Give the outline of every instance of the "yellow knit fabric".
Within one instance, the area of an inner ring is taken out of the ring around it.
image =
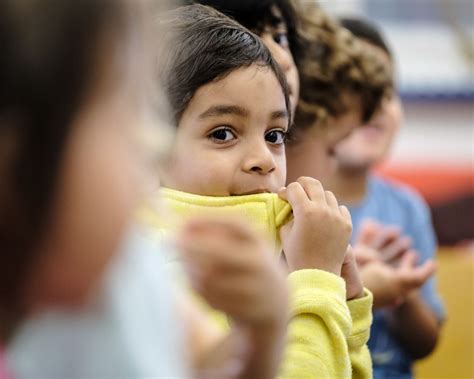
[[[159,229],[166,228],[176,228],[185,220],[190,217],[198,215],[213,214],[222,214],[237,215],[246,219],[253,225],[260,234],[266,236],[268,240],[275,244],[275,251],[280,253],[281,247],[279,232],[279,228],[291,219],[292,213],[291,206],[276,194],[268,193],[240,196],[228,196],[222,197],[204,196],[192,194],[163,187],[160,191],[160,196],[164,201],[164,205],[172,212],[164,217],[159,215],[150,206],[145,208],[140,211],[140,218],[146,222],[147,224]]]
[[[372,294],[366,290],[363,298],[347,302],[345,284],[343,279],[333,274],[315,269],[308,269],[292,272],[288,277],[290,292],[290,319],[288,327],[288,336],[283,360],[280,369],[279,378],[303,379],[336,378],[372,378],[371,358],[367,346],[372,318]],[[141,219],[160,231],[175,227],[185,218],[198,214],[221,212],[242,214],[254,223],[258,230],[279,241],[278,229],[291,218],[291,208],[275,194],[264,194],[230,197],[218,197],[200,196],[163,188],[161,194],[165,203],[177,219],[171,220],[169,215],[165,218],[157,215],[153,209],[145,209],[140,212]],[[224,329],[229,329],[229,325],[224,314],[209,310],[217,325]]]

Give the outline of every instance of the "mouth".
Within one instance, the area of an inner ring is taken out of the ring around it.
[[[270,193],[272,192],[266,189],[256,189],[254,190],[241,192],[235,193],[231,193],[231,196],[241,196],[259,194],[266,193]]]

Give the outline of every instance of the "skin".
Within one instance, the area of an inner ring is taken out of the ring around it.
[[[339,119],[332,119],[331,123],[340,126],[323,133],[316,133],[308,138],[308,143],[305,147],[299,146],[295,149],[291,144],[287,145],[288,175],[288,183],[297,181],[299,176],[313,176],[305,172],[298,173],[301,163],[308,154],[314,155],[314,161],[318,163],[317,171],[324,177],[328,176],[334,169],[333,153],[335,144],[349,134],[355,122],[361,118],[357,108],[353,111]],[[293,116],[299,99],[299,90],[300,84],[298,71],[291,52],[288,37],[288,28],[278,7],[272,5],[273,16],[281,20],[277,25],[267,25],[260,34],[261,39],[269,49],[275,59],[285,73],[290,92],[290,102]],[[342,276],[349,282],[348,287],[347,298],[351,299],[363,294],[354,254],[349,250],[342,267]],[[352,97],[347,101],[358,101],[358,97]]]
[[[234,377],[236,368],[239,378],[272,378],[276,375],[284,345],[287,320],[287,290],[283,272],[274,260],[271,250],[259,236],[240,219],[207,218],[192,221],[186,225],[179,240],[179,245],[185,259],[185,264],[192,286],[214,308],[224,312],[232,319],[232,329],[230,334],[204,354],[197,356],[201,377]],[[202,341],[208,344],[210,336],[207,332]],[[202,324],[194,330],[202,331]]]
[[[263,192],[276,192],[284,185],[286,173],[284,140],[288,126],[288,117],[282,90],[271,69],[252,66],[236,70],[229,74],[225,79],[207,84],[199,88],[186,109],[179,123],[174,147],[163,177],[163,185],[176,189],[203,195],[220,196],[239,195]]]
[[[222,80],[204,85],[197,90],[180,120],[170,158],[163,170],[162,181],[165,186],[196,194],[224,196],[276,191],[283,185],[285,176],[284,139],[289,121],[283,93],[278,80],[270,69],[253,66],[232,72]],[[194,288],[211,306],[223,311],[236,322],[230,337],[217,345],[217,351],[223,352],[229,345],[235,345],[235,340],[243,339],[246,348],[259,354],[246,354],[246,367],[240,372],[239,377],[269,378],[274,376],[282,349],[286,326],[286,288],[284,278],[278,266],[272,260],[268,249],[256,235],[241,222],[224,219],[210,220],[201,218],[187,225],[178,240]],[[198,356],[199,365],[204,364],[206,371],[227,370],[206,353]],[[230,356],[236,352],[230,347]]]
[[[206,84],[197,90],[180,120],[171,158],[164,171],[163,182],[168,187],[192,193],[213,196],[243,195],[264,192],[277,192],[292,205],[295,219],[281,230],[285,254],[290,271],[306,268],[319,268],[340,275],[351,231],[350,217],[345,207],[340,207],[332,193],[325,191],[319,181],[309,178],[301,178],[284,188],[286,168],[284,137],[288,123],[282,91],[275,76],[270,70],[256,66],[252,66],[234,71],[219,81]],[[362,294],[362,286],[358,285],[357,294]],[[317,226],[318,233],[313,232]]]
[[[383,100],[382,107],[368,123],[356,129],[343,141],[336,147],[337,160],[341,170],[345,169],[353,171],[360,170],[367,171],[367,167],[371,167],[385,158],[389,152],[395,137],[403,121],[403,112],[400,100],[397,95],[394,94]]]
[[[375,304],[380,307],[392,301],[397,306],[391,313],[390,325],[394,332],[414,358],[421,358],[429,354],[436,345],[440,329],[436,315],[420,296],[418,290],[434,272],[436,268],[434,262],[430,261],[421,266],[417,267],[413,258],[416,252],[412,250],[410,239],[402,235],[398,229],[373,223],[362,227],[356,246],[356,254],[369,263],[361,269],[365,285],[374,292]],[[356,129],[350,136],[336,147],[337,168],[329,186],[345,204],[358,204],[366,195],[368,177],[373,166],[385,158],[402,123],[403,113],[399,97],[393,94],[386,98],[378,112],[368,124]],[[379,54],[383,54],[387,64],[392,64],[389,57],[378,48],[366,43],[367,47]]]
[[[77,309],[87,304],[105,269],[115,254],[134,212],[143,196],[151,174],[148,169],[152,153],[148,145],[150,135],[148,113],[144,112],[142,83],[143,67],[136,65],[137,53],[123,50],[124,56],[108,48],[115,45],[105,38],[97,58],[97,80],[92,83],[73,122],[59,171],[56,193],[52,206],[52,217],[36,253],[39,257],[24,288],[25,305],[30,315],[55,306]],[[209,269],[205,254],[212,255],[212,262],[218,267],[226,267],[226,257],[235,257],[242,248],[253,258],[233,267],[236,273],[220,280],[233,277],[245,284],[249,271],[254,281],[248,284],[254,292],[255,288],[267,292],[278,288],[278,295],[273,297],[274,302],[258,302],[265,309],[245,306],[238,310],[227,309],[224,301],[231,295],[231,290],[216,286],[206,291],[206,277],[201,281],[191,277],[205,299],[219,309],[227,310],[229,315],[239,321],[239,328],[234,330],[230,337],[224,340],[222,335],[190,298],[179,299],[185,327],[189,330],[193,369],[201,369],[199,360],[212,361],[214,366],[222,367],[217,377],[234,378],[274,378],[285,334],[287,301],[285,280],[278,266],[266,264],[271,259],[266,247],[240,223],[232,223],[221,220],[200,220],[188,225],[179,238],[182,245],[184,263],[204,272]],[[186,247],[190,237],[206,250],[201,254],[193,254],[197,246]],[[256,355],[243,354],[241,344]],[[238,291],[249,293],[249,289],[238,287]],[[216,244],[215,233],[222,235]],[[252,273],[256,265],[258,276]],[[252,318],[256,313],[261,319]],[[215,351],[223,353],[216,357]]]
[[[355,95],[347,93],[343,97],[346,104],[350,104],[349,111],[338,117],[329,116],[326,126],[316,125],[303,130],[297,130],[294,140],[289,142],[287,148],[287,165],[288,171],[287,182],[291,182],[302,176],[308,176],[316,178],[320,180],[324,183],[329,179],[336,169],[335,151],[337,146],[353,132],[356,126],[361,125],[362,115],[359,98]]]
[[[141,181],[145,172],[143,158],[136,133],[142,119],[138,98],[140,78],[124,51],[122,56],[108,45],[110,36],[104,36],[101,42],[97,59],[97,80],[91,84],[73,121],[58,174],[56,193],[52,206],[52,216],[45,233],[38,245],[36,254],[39,258],[24,288],[26,308],[35,311],[52,304],[71,306],[80,306],[86,301],[117,248],[141,193]],[[116,64],[119,60],[128,63],[122,66]]]

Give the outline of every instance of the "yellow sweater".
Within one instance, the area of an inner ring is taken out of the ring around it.
[[[290,317],[287,343],[279,374],[279,378],[372,378],[372,369],[370,356],[367,346],[372,318],[372,294],[366,290],[364,297],[347,302],[345,284],[343,279],[333,274],[315,269],[308,269],[292,272],[288,277],[290,289]],[[162,189],[161,195],[171,211],[178,219],[184,219],[190,215],[205,212],[223,210],[227,212],[234,210],[248,218],[261,231],[278,241],[278,230],[291,216],[289,205],[274,194],[265,194],[231,197],[210,197],[194,195],[168,189]],[[154,228],[162,231],[177,224],[176,218],[172,222],[168,216],[166,221],[150,208],[141,211],[141,218]],[[226,318],[221,315],[215,318],[222,328],[229,328]],[[280,246],[277,241],[276,250]]]

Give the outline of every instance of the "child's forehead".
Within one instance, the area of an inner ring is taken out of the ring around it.
[[[200,102],[205,103],[215,99],[224,100],[241,99],[250,104],[258,107],[260,103],[252,103],[251,99],[258,99],[263,101],[270,96],[272,99],[276,98],[284,103],[283,91],[274,72],[267,66],[252,65],[252,66],[240,68],[231,72],[220,80],[211,82],[199,88],[196,94],[200,99]],[[274,96],[276,92],[282,96]]]
[[[236,70],[217,82],[212,82],[200,87],[191,100],[185,112],[192,117],[201,120],[210,119],[227,115],[242,118],[250,118],[257,117],[287,119],[289,118],[284,96],[281,86],[272,70],[267,67],[252,66]]]

